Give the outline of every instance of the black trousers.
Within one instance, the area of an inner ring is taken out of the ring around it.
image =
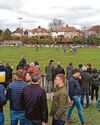
[[[96,102],[98,98],[99,87],[92,86],[91,89],[91,98],[92,102],[94,98],[94,93],[96,97]]]

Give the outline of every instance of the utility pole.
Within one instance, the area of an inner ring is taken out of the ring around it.
[[[20,17],[17,19],[19,19],[19,23],[20,33],[20,40],[21,42],[21,38],[23,33],[22,24],[22,19],[24,18]]]

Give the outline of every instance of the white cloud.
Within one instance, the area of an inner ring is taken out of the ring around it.
[[[36,27],[39,25],[43,26],[44,27],[48,27],[49,22],[54,18],[59,18],[64,20],[66,24],[74,25],[78,27],[92,25],[99,24],[100,20],[100,12],[98,0],[8,0],[10,1],[4,0],[0,0],[0,28],[15,28],[19,26],[18,16],[23,18],[22,22],[22,26],[25,28],[31,28]]]

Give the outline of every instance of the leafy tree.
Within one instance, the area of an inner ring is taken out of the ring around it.
[[[96,45],[100,45],[100,37],[96,37],[95,35],[90,35],[92,36],[89,36],[87,40],[87,44]]]
[[[24,35],[27,36],[28,36],[28,31],[26,31],[28,30],[24,31]]]
[[[0,37],[3,33],[2,29],[1,28],[0,31]]]
[[[4,41],[3,40],[3,32],[1,28],[0,30],[0,42]]]

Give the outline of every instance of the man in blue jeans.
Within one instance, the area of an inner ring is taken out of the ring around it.
[[[27,82],[26,84],[23,80],[24,77],[23,70],[17,70],[14,74],[15,81],[9,84],[7,92],[7,97],[10,101],[10,111],[11,125],[17,125],[18,123],[18,121],[20,121],[20,125],[26,125],[25,113],[24,108],[21,104],[21,98],[22,92],[25,86],[27,86]]]
[[[7,104],[6,103],[6,97],[4,93],[5,91],[4,86],[0,84],[0,125],[4,125],[4,118],[3,109],[3,105]]]
[[[71,121],[71,117],[73,109],[76,105],[78,112],[78,114],[79,118],[82,125],[86,125],[85,124],[82,114],[82,106],[80,100],[81,95],[81,91],[79,81],[79,79],[81,79],[80,73],[77,69],[73,69],[72,74],[73,74],[71,78],[69,80],[69,96],[71,101],[71,105],[69,109],[67,115],[67,119],[69,123]]]

